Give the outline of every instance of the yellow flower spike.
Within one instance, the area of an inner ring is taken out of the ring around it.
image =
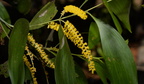
[[[64,11],[62,11],[63,16],[65,11],[65,13],[69,12],[75,14],[80,17],[80,18],[84,20],[87,19],[88,15],[87,17],[86,12],[75,6],[71,5],[68,5],[64,7]]]
[[[32,37],[29,33],[28,35],[28,39],[29,43],[33,46],[40,55],[40,58],[41,56],[42,60],[44,60],[44,62],[48,65],[52,65],[50,64],[54,65],[53,61],[52,63],[51,61],[48,57],[48,56],[43,49],[42,45],[35,42],[35,39],[33,37],[33,35]],[[50,67],[53,68],[55,67]]]
[[[36,79],[35,76],[36,68],[32,66],[30,62],[29,62],[27,57],[24,55],[23,58],[24,62],[29,69],[32,77],[33,81],[34,84],[38,84]],[[26,49],[27,49],[27,48],[26,47]]]
[[[95,70],[94,62],[93,61],[92,62],[93,58],[91,54],[91,51],[90,51],[88,46],[86,42],[83,41],[83,37],[82,36],[79,32],[78,30],[77,32],[77,30],[73,24],[68,21],[66,21],[63,28],[62,28],[64,33],[66,37],[72,41],[76,46],[82,50],[83,57],[87,59],[88,61],[89,72],[90,71],[92,71],[93,74]],[[55,26],[56,27],[61,25],[58,24],[53,22],[51,24],[50,22],[48,28],[53,29],[57,31],[58,31],[58,29],[56,30]]]
[[[63,29],[64,33],[68,39],[70,39],[76,46],[82,50],[82,53],[85,58],[88,59],[88,65],[90,72],[91,70],[93,74],[95,70],[96,70],[94,65],[95,65],[93,61],[92,60],[93,56],[92,58],[91,51],[90,52],[89,48],[86,42],[83,41],[83,37],[81,35],[74,26],[73,24],[68,21],[66,21]]]

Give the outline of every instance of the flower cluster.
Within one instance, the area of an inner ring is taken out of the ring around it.
[[[69,12],[75,14],[80,17],[80,18],[84,20],[88,18],[87,17],[86,12],[75,6],[71,5],[68,5],[64,7],[64,11],[62,11],[62,14]]]
[[[58,30],[60,26],[61,25],[54,22],[49,22],[49,24],[47,28],[50,28],[54,30],[58,31]]]
[[[33,66],[31,64],[25,54],[23,57],[23,59],[26,65],[29,69],[31,73],[31,75],[33,79],[33,84],[38,84],[36,79],[35,76],[36,68]]]
[[[94,63],[92,60],[93,56],[92,58],[91,52],[89,48],[89,47],[86,42],[83,41],[83,37],[82,36],[79,32],[80,31],[76,31],[78,30],[74,27],[74,25],[68,21],[66,21],[64,26],[63,31],[67,38],[71,40],[76,46],[82,50],[82,53],[85,58],[88,59],[88,63],[89,63],[88,65],[90,72],[91,70],[93,74],[95,70]]]
[[[43,49],[42,45],[35,42],[35,39],[33,37],[33,35],[32,37],[29,33],[28,36],[28,40],[31,45],[35,48],[40,55],[41,57],[48,66],[49,64],[51,68],[55,68],[53,61],[52,63],[51,61],[48,57],[48,56]]]
[[[82,53],[85,58],[88,59],[88,65],[90,72],[91,70],[93,74],[95,70],[96,70],[94,64],[94,62],[92,60],[93,58],[91,54],[91,49],[90,51],[89,47],[86,42],[83,41],[83,37],[82,36],[72,23],[71,23],[68,21],[66,21],[63,28],[62,29],[67,38],[71,40],[76,46],[82,50]],[[56,30],[55,29],[54,27],[58,27],[53,25],[52,27],[51,24],[49,24],[49,28]],[[53,23],[57,25],[59,24],[55,23]],[[56,31],[58,31],[57,29]]]

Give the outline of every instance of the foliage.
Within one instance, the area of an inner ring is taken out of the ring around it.
[[[9,39],[8,48],[8,70],[9,74],[12,84],[24,84],[24,82],[28,80],[33,81],[33,84],[41,83],[38,79],[37,74],[42,74],[45,79],[45,83],[49,84],[49,79],[47,73],[49,74],[49,69],[54,71],[54,75],[56,84],[88,84],[88,83],[80,65],[74,58],[77,58],[87,63],[88,70],[93,74],[98,74],[102,80],[103,84],[109,84],[109,82],[112,84],[137,84],[137,77],[136,68],[133,57],[127,44],[121,35],[123,31],[123,27],[131,32],[129,20],[129,12],[131,0],[113,0],[111,1],[103,0],[103,2],[88,9],[84,11],[80,8],[87,4],[88,0],[85,0],[80,7],[72,6],[74,5],[69,5],[65,6],[63,12],[62,10],[60,15],[54,1],[52,0],[47,3],[44,7],[40,9],[30,22],[25,18],[21,18],[16,21],[14,25],[11,24],[11,20],[7,11],[1,2],[0,5],[0,21],[0,28],[4,31],[0,32],[0,37],[3,38],[5,37]],[[73,24],[69,21],[70,17],[76,16],[76,15],[80,17],[80,21],[86,20],[88,18],[92,19],[91,23],[89,27],[88,36],[88,43],[84,41],[85,38],[80,33],[76,27],[78,26]],[[108,24],[105,23],[101,20],[94,16],[90,11],[104,4],[110,14],[116,29]],[[24,15],[28,14],[30,10],[32,4],[31,0],[25,0],[21,1],[19,0],[15,0],[19,3],[16,7],[18,11]],[[48,25],[47,29],[49,32],[51,28],[52,30],[46,40],[45,38],[45,43],[38,43],[34,33],[38,30],[43,30]],[[70,40],[80,51],[81,49],[81,54],[75,54],[71,52]],[[49,47],[52,46],[48,41],[50,39],[59,43],[53,47]],[[54,30],[58,32],[58,34],[54,34]],[[58,35],[58,39],[52,36]],[[39,72],[39,68],[41,68],[42,72]],[[56,18],[56,15],[59,15],[59,18]],[[93,55],[93,52],[98,53]],[[72,13],[70,15],[65,13]],[[24,6],[27,5],[27,7]]]

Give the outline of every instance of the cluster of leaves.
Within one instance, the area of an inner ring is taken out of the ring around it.
[[[99,76],[104,84],[108,84],[108,80],[109,80],[111,84],[137,84],[137,76],[135,64],[133,58],[133,57],[129,48],[125,41],[120,34],[122,33],[122,28],[120,22],[123,23],[124,27],[130,31],[131,32],[129,21],[129,10],[131,2],[131,0],[113,0],[109,2],[105,0],[103,0],[103,3],[106,7],[109,12],[118,31],[117,32],[114,28],[98,19],[88,12],[87,13],[93,20],[93,21],[90,25],[89,31],[88,34],[88,44],[91,49],[95,46],[99,44],[101,44],[102,54],[103,60],[98,59],[94,59],[95,63],[96,71]],[[24,66],[23,58],[27,37],[29,31],[41,28],[44,26],[53,19],[53,17],[57,14],[57,10],[54,1],[51,1],[44,6],[33,18],[29,23],[26,19],[22,18],[21,18],[15,22],[14,27],[11,23],[10,18],[4,6],[0,3],[0,15],[0,25],[3,31],[1,34],[2,39],[3,38],[7,36],[7,37],[11,39],[9,41],[8,52],[9,55],[8,60],[9,67],[8,65],[9,74],[12,82],[12,84],[23,84],[28,73],[24,73],[26,72],[26,66]],[[75,62],[72,55],[66,38],[64,35],[62,30],[61,29],[58,31],[59,43],[60,43],[59,48],[60,48],[55,58],[55,67],[54,71],[56,84],[87,84],[86,78],[85,77],[81,69]],[[26,7],[25,7],[23,3],[30,3],[31,0],[18,0],[19,2],[18,8],[19,12],[26,14],[30,10],[30,6]],[[11,31],[10,36],[10,38],[8,35],[9,31]],[[85,0],[86,3],[87,0]]]

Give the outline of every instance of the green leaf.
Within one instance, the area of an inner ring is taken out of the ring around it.
[[[104,4],[108,10],[112,18],[117,29],[119,33],[122,33],[122,28],[118,20],[113,13],[109,6],[108,2],[105,0],[103,0]],[[110,1],[112,2],[114,0]],[[110,2],[109,1],[109,3],[110,3]]]
[[[115,29],[99,20],[94,17],[89,13],[89,15],[93,18],[97,25],[99,29],[101,41],[103,51],[104,55],[104,58],[108,71],[110,75],[109,76],[111,84],[138,84],[137,81],[137,77],[136,66],[134,61],[133,56],[128,46],[124,40],[121,36]]]
[[[8,68],[10,77],[12,84],[24,84],[25,75],[25,71],[23,59],[24,52],[27,39],[27,35],[29,30],[29,22],[25,19],[21,18],[23,19],[20,19],[17,21],[16,22],[14,25],[14,27],[10,36],[10,38],[8,48],[8,56],[9,54],[8,61]]]
[[[95,61],[95,66],[97,74],[99,75],[103,83],[104,84],[108,84],[107,79],[109,78],[107,76],[109,75],[107,71],[106,65],[102,62],[102,61],[99,60]]]
[[[0,36],[1,37],[3,38],[7,36],[9,39],[8,35],[9,31],[10,31],[4,23],[0,22],[0,28],[2,28],[2,33],[0,32],[1,33]]]
[[[30,23],[30,30],[39,29],[39,28],[44,26],[44,24],[46,24],[52,19],[54,19],[52,18],[56,15],[57,11],[54,1],[52,1],[48,3],[34,16],[34,17]]]
[[[11,23],[9,15],[7,11],[1,2],[0,3],[0,9],[1,13],[0,11],[0,17],[5,21],[9,23]]]
[[[26,14],[30,11],[32,3],[31,0],[17,0],[18,2],[17,8],[20,13]]]
[[[75,69],[77,74],[77,78],[76,76],[77,83],[75,84],[88,84],[87,80],[85,76],[85,75],[82,70],[79,66],[79,65],[75,63],[76,67],[75,65]]]
[[[127,30],[128,29],[131,33],[131,29],[129,19],[130,8],[131,4],[131,0],[114,0],[110,1],[109,4],[108,2],[106,7],[116,15],[123,24]],[[106,0],[103,0],[105,3],[106,6]]]
[[[71,54],[66,38],[63,33],[62,29],[59,29],[58,33],[59,37],[60,43],[59,51],[55,61],[55,76],[56,84],[76,84],[76,76],[74,63],[73,58],[71,55]]]
[[[0,14],[0,18],[1,18],[8,23],[11,23],[9,15],[7,11],[1,2],[0,3],[0,12],[1,10]],[[2,27],[3,32],[1,34],[2,39],[3,38],[8,35],[9,31],[10,31],[5,24],[0,22],[0,26]]]
[[[90,48],[91,49],[95,47],[93,46],[95,46],[100,42],[100,38],[98,28],[97,26],[93,21],[90,25],[88,36],[88,44]]]

